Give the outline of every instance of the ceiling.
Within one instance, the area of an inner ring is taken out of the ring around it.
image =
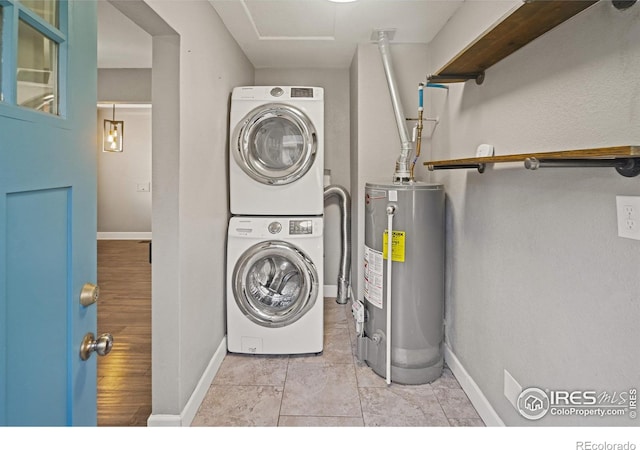
[[[371,42],[372,31],[381,29],[396,30],[392,42],[401,43],[429,43],[464,1],[462,0],[361,0],[350,3],[334,3],[327,0],[208,0],[256,69],[258,68],[348,68],[358,44]],[[114,68],[151,67],[151,38],[128,19],[107,1],[98,1],[98,50],[99,68]]]
[[[98,68],[152,68],[152,37],[106,0],[99,0],[98,5],[98,46],[97,50],[98,62]]]

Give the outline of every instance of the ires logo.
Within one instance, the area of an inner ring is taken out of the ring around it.
[[[586,417],[593,416],[597,417],[620,416],[628,415],[630,419],[635,419],[637,415],[637,392],[635,388],[627,391],[599,392],[592,390],[542,390],[533,386],[522,391],[517,400],[517,409],[522,416],[530,420],[539,420],[548,414],[558,416],[565,416],[574,415]]]
[[[542,389],[531,387],[522,391],[517,400],[517,407],[520,414],[527,419],[532,420],[539,420],[547,414],[550,408],[550,400],[547,394]]]
[[[598,394],[594,391],[549,391],[548,395],[551,403],[554,406],[583,406],[598,405]]]

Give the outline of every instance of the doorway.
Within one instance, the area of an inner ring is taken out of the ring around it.
[[[111,354],[98,360],[97,400],[97,426],[146,426],[151,410],[151,220],[152,213],[151,190],[151,91],[152,37],[109,2],[98,2],[98,102],[98,194],[97,282],[101,289],[98,312],[98,331],[111,333],[115,339]],[[124,121],[124,148],[122,152],[102,152],[103,119]]]
[[[98,147],[98,201],[97,282],[101,289],[98,313],[98,330],[109,332],[114,336],[114,347],[107,357],[98,359],[97,402],[98,426],[145,426],[151,411],[151,184],[151,105],[129,104],[98,104],[98,125],[99,136],[105,120],[112,120],[112,105],[117,119],[123,123],[123,152],[110,152]]]

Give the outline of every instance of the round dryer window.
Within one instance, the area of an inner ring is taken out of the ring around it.
[[[287,242],[279,241],[265,241],[257,244],[246,250],[238,260],[234,269],[232,281],[235,300],[242,313],[256,324],[269,327],[280,327],[292,324],[304,315],[314,305],[319,291],[317,271],[315,266],[301,250]]]
[[[234,157],[239,166],[253,179],[264,184],[274,185],[291,183],[304,176],[311,167],[315,159],[317,148],[317,136],[315,128],[311,122],[303,112],[292,106],[279,104],[268,104],[255,109],[245,116],[235,129],[233,140]]]

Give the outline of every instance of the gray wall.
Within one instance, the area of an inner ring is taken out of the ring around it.
[[[98,232],[151,232],[151,193],[141,193],[136,191],[136,183],[151,180],[151,109],[131,111],[121,107],[116,110],[116,120],[125,120],[126,150],[121,154],[102,153],[98,142]],[[100,68],[98,72],[98,103],[151,103],[152,69],[108,69]],[[111,119],[111,110],[98,110],[98,138],[102,138],[103,118]]]
[[[235,42],[210,4],[206,2],[179,2],[149,1],[150,6],[180,35],[180,119],[179,166],[178,199],[178,239],[179,266],[176,274],[179,278],[179,313],[163,319],[178,330],[178,346],[172,346],[175,353],[167,355],[157,351],[154,355],[154,375],[165,359],[178,361],[178,377],[166,380],[179,395],[177,405],[161,405],[154,395],[154,414],[161,414],[169,408],[175,413],[182,410],[216,350],[225,336],[225,248],[228,219],[227,146],[229,96],[233,87],[242,84],[253,84],[254,68]],[[154,385],[154,394],[162,392],[163,386]],[[158,312],[154,302],[154,317]],[[165,311],[172,315],[173,307]],[[159,362],[155,366],[155,355]],[[159,219],[174,220],[169,217]]]
[[[292,69],[288,70],[270,69],[257,69],[255,73],[255,85],[302,85],[315,86],[324,88],[325,102],[325,169],[331,170],[331,183],[341,185],[348,190],[350,185],[349,170],[350,141],[349,132],[349,74],[347,69]],[[325,251],[324,274],[325,285],[337,285],[340,256],[340,212],[337,199],[332,197],[326,202],[324,236]]]
[[[151,69],[106,69],[102,68],[98,70],[98,102],[116,102],[139,103],[147,103],[151,102]]]
[[[352,240],[353,244],[352,283],[355,297],[362,300],[363,290],[364,206],[364,190],[366,182],[391,182],[395,168],[395,162],[400,153],[400,140],[396,124],[380,54],[377,44],[364,44],[358,46],[350,71],[352,120],[351,121],[352,145],[351,166],[351,185],[353,224]],[[390,46],[391,57],[395,72],[405,117],[416,117],[418,101],[418,84],[425,80],[428,66],[428,49],[426,44],[392,44]],[[423,132],[423,155],[419,161],[419,165],[429,153],[429,126],[425,125]],[[425,181],[418,171],[416,180]]]
[[[102,148],[102,140],[104,119],[112,119],[113,112],[110,107],[98,109],[98,188],[98,232],[151,232],[151,215],[152,195],[151,191],[141,192],[137,190],[139,184],[151,183],[152,152],[151,143],[151,108],[133,108],[116,107],[116,120],[124,120],[124,151],[120,153],[104,152]]]
[[[448,277],[446,333],[449,345],[506,425],[638,425],[637,419],[611,418],[546,417],[536,423],[522,419],[503,395],[503,368],[509,371],[522,387],[534,386],[551,389],[619,391],[640,385],[640,361],[637,357],[640,310],[640,242],[617,237],[615,195],[640,195],[639,178],[625,179],[611,169],[542,169],[528,172],[520,165],[497,165],[481,175],[471,169],[435,173],[433,178],[444,182],[448,198]],[[640,5],[621,13],[608,2],[601,2],[531,43],[488,70],[483,86],[473,82],[451,85],[447,95],[432,94],[430,106],[443,119],[432,137],[436,159],[473,156],[479,143],[493,143],[497,154],[588,148],[640,143],[640,25]],[[454,56],[450,36],[471,36],[469,30],[475,15],[467,14],[471,5],[465,4],[430,45],[433,54]]]
[[[153,234],[154,246],[152,323],[153,327],[152,360],[153,364],[152,409],[154,424],[179,422],[190,398],[225,336],[225,247],[228,218],[227,146],[229,98],[233,85],[254,83],[254,68],[228,32],[210,4],[206,1],[174,2],[147,0],[143,1],[117,1],[111,2],[153,37],[152,97],[153,101]]]

